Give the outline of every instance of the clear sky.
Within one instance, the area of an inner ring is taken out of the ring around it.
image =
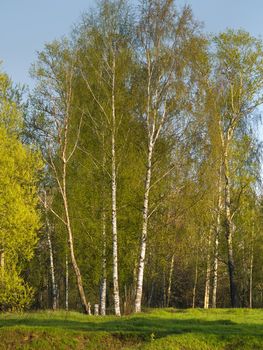
[[[27,84],[32,85],[28,72],[31,64],[36,58],[36,50],[42,50],[44,43],[69,33],[73,24],[77,22],[83,12],[88,11],[90,7],[95,5],[97,1],[91,0],[0,0],[0,31],[1,35],[0,46],[0,60],[3,60],[3,68],[12,78],[17,83]],[[228,27],[245,29],[256,36],[263,35],[263,0],[178,0],[177,3],[181,6],[185,3],[190,4],[197,19],[204,22],[206,31],[211,32],[216,32],[221,31]]]
[[[180,0],[179,4],[187,3],[191,6],[196,17],[198,19],[204,22],[206,30],[209,32],[215,32],[222,31],[227,28],[241,28],[246,30],[256,36],[263,36],[263,23],[262,19],[263,7],[263,0],[185,0],[187,1]]]

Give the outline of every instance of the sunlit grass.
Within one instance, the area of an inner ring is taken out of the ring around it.
[[[0,349],[109,349],[160,349],[164,350],[211,349],[263,349],[263,310],[235,309],[214,309],[206,310],[200,309],[190,310],[162,309],[155,309],[143,314],[120,317],[108,316],[104,317],[96,316],[88,316],[74,312],[56,311],[58,312],[44,311],[35,313],[15,314],[8,313],[0,315]]]

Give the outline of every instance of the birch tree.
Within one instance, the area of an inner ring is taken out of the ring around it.
[[[215,60],[216,64],[215,71],[217,82],[217,93],[218,97],[217,102],[218,112],[220,116],[220,133],[222,153],[223,200],[224,216],[224,230],[227,243],[228,268],[230,289],[231,304],[233,308],[238,305],[237,294],[237,290],[235,278],[235,267],[233,245],[233,240],[235,229],[233,218],[235,214],[232,206],[231,191],[231,171],[230,167],[231,155],[231,146],[235,137],[238,128],[245,127],[249,117],[262,102],[262,85],[263,81],[262,68],[262,63],[263,55],[261,42],[242,31],[235,32],[230,30],[228,32],[220,34],[215,40],[216,47]]]
[[[45,228],[47,236],[48,248],[49,252],[50,268],[51,279],[52,295],[52,309],[55,310],[57,309],[57,287],[55,275],[54,258],[52,241],[51,240],[51,227],[48,215],[49,213],[47,194],[46,190],[45,189],[43,195],[44,198],[42,199],[44,206],[45,224]]]
[[[145,121],[145,125],[147,144],[147,153],[142,216],[142,227],[136,293],[134,311],[141,312],[144,272],[148,230],[148,225],[149,215],[151,211],[150,202],[150,194],[152,186],[153,167],[156,144],[161,136],[168,122],[182,106],[182,95],[183,91],[187,95],[187,88],[184,84],[189,77],[189,70],[186,68],[190,60],[185,55],[185,48],[191,44],[194,51],[196,50],[194,38],[198,39],[195,31],[197,27],[193,20],[190,9],[186,7],[179,15],[175,10],[173,1],[166,0],[154,1],[147,0],[142,2],[141,11],[141,16],[137,31],[140,48],[138,57],[142,67],[142,76],[145,81],[143,94],[144,100],[142,111],[142,117]]]
[[[123,108],[123,98],[128,91],[126,82],[129,80],[129,70],[131,59],[130,23],[129,12],[125,2],[121,1],[112,2],[110,1],[102,1],[100,11],[94,22],[94,18],[87,17],[80,29],[80,52],[79,65],[81,74],[87,90],[94,103],[96,104],[102,119],[101,127],[110,131],[110,154],[111,170],[109,175],[111,183],[111,211],[113,270],[113,295],[115,314],[120,317],[119,273],[118,268],[118,236],[117,213],[117,197],[118,187],[117,183],[119,163],[118,156],[118,131],[124,120],[128,121],[124,113],[127,113],[127,108]],[[98,118],[94,117],[88,110],[89,117],[98,122]],[[102,130],[97,129],[98,135],[101,143],[101,134]],[[87,60],[83,57],[86,53]]]
[[[1,281],[0,296],[0,309],[3,311],[16,310],[20,311],[28,307],[32,301],[33,295],[33,290],[23,277],[24,271],[30,261],[33,257],[38,240],[38,232],[41,226],[39,213],[37,207],[39,203],[37,195],[37,186],[40,179],[40,174],[43,165],[40,155],[28,146],[22,143],[21,136],[23,128],[22,109],[17,102],[14,96],[15,92],[7,75],[0,72],[0,195],[0,268]]]
[[[216,308],[217,297],[218,275],[218,270],[219,248],[219,240],[221,228],[221,224],[222,202],[222,175],[221,164],[220,166],[218,180],[218,195],[216,211],[216,216],[214,234],[214,249],[213,270],[213,276],[212,297],[212,308]]]
[[[262,252],[260,246],[262,221],[259,214],[253,247],[249,239],[251,232],[247,203],[251,200],[251,210],[260,205],[251,197],[260,198],[257,181],[253,173],[256,161],[251,154],[256,136],[248,130],[253,128],[253,113],[261,103],[262,63],[261,42],[242,32],[229,31],[218,36],[207,51],[207,42],[193,18],[189,7],[177,12],[172,0],[143,0],[140,7],[132,13],[124,0],[99,2],[94,12],[85,15],[70,37],[70,44],[62,40],[49,45],[39,56],[40,61],[35,70],[39,83],[33,98],[37,123],[43,121],[43,130],[36,128],[47,164],[46,168],[54,196],[48,218],[57,235],[51,237],[45,231],[45,239],[50,243],[47,251],[39,244],[42,259],[35,261],[34,273],[30,274],[40,295],[42,308],[49,304],[49,291],[55,276],[58,293],[68,308],[79,307],[78,293],[85,311],[89,313],[89,304],[85,298],[84,287],[89,286],[89,300],[100,307],[100,314],[105,314],[107,305],[113,303],[115,315],[120,315],[123,301],[123,312],[141,312],[143,300],[147,306],[201,306],[207,307],[212,293],[212,306],[229,306],[224,291],[228,287],[225,268],[229,275],[232,306],[237,304],[237,289],[242,299],[242,305],[260,305]],[[1,250],[2,270],[8,262],[6,251]],[[37,270],[39,260],[48,262],[48,252],[50,258],[47,267]],[[56,276],[48,270],[52,263],[52,250],[56,269]],[[76,289],[71,276],[73,270],[77,278]],[[65,253],[65,240],[70,242]]]
[[[209,231],[207,242],[207,252],[206,271],[205,287],[204,304],[204,308],[207,309],[209,308],[210,296],[210,284],[211,266],[211,232],[212,230]]]
[[[79,127],[76,133],[73,148],[69,144],[70,123],[73,107],[73,90],[74,70],[75,68],[74,61],[66,42],[63,43],[56,42],[46,46],[46,50],[39,54],[39,60],[34,73],[39,82],[36,100],[36,105],[39,109],[40,113],[44,113],[47,121],[43,136],[46,140],[45,158],[48,165],[52,172],[63,203],[63,214],[61,215],[50,207],[51,212],[64,224],[67,231],[67,236],[70,255],[72,264],[76,279],[78,291],[83,309],[85,313],[90,314],[90,305],[86,298],[83,285],[82,276],[75,256],[74,241],[68,198],[67,179],[68,181],[68,165],[77,147],[81,125],[82,115],[79,119]]]

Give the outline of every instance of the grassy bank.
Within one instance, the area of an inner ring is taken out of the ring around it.
[[[103,317],[87,316],[72,312],[44,312],[20,314],[0,314],[0,349],[93,349],[100,350],[123,349],[152,350],[156,349],[169,350],[196,350],[225,349],[230,350],[263,349],[263,310],[238,309],[234,310],[227,309],[209,310],[179,310],[169,309],[163,310],[157,309],[147,313],[118,318],[111,316]]]

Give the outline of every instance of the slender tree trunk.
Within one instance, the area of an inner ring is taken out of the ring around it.
[[[148,154],[147,167],[145,185],[144,198],[143,213],[143,217],[142,234],[141,239],[140,254],[138,272],[135,305],[135,313],[141,312],[142,294],[143,286],[143,282],[145,262],[146,251],[147,235],[148,222],[149,200],[149,196],[151,180],[152,170],[153,141],[151,137],[148,147]]]
[[[219,231],[218,226],[216,228],[215,235],[214,250],[214,254],[213,277],[213,281],[212,300],[212,308],[216,308],[217,304],[217,295],[218,277],[218,257],[219,239]],[[219,214],[216,215],[219,217]]]
[[[235,268],[233,248],[233,237],[234,225],[232,219],[231,210],[230,205],[231,207],[230,181],[228,165],[228,154],[226,149],[225,153],[224,164],[225,186],[225,232],[227,243],[228,270],[229,278],[230,295],[231,303],[231,307],[237,307],[237,289],[235,279]]]
[[[69,279],[68,262],[68,255],[66,252],[65,269],[66,269],[65,274],[65,308],[67,312],[69,309]]]
[[[170,306],[171,290],[172,283],[172,279],[174,268],[174,260],[175,254],[173,254],[171,260],[170,268],[169,273],[168,287],[167,294],[167,304],[168,308]]]
[[[142,215],[142,229],[140,247],[137,284],[134,310],[136,313],[141,312],[144,274],[146,251],[148,230],[149,208],[149,197],[151,185],[152,173],[152,164],[154,148],[155,145],[167,119],[167,102],[170,98],[170,91],[169,86],[173,75],[172,73],[173,69],[165,72],[156,67],[162,56],[162,51],[161,44],[164,32],[158,28],[155,33],[155,38],[154,40],[151,33],[151,21],[157,19],[159,15],[154,12],[155,4],[152,9],[152,3],[150,2],[147,4],[150,16],[146,21],[146,25],[142,31],[144,38],[141,43],[144,50],[147,74],[147,91],[145,95],[147,99],[146,104],[146,111],[147,140],[148,144],[144,190],[144,195]],[[173,55],[169,58],[174,59]],[[154,47],[150,48],[151,44]],[[166,82],[163,81],[167,78]]]
[[[115,315],[119,316],[121,315],[120,308],[119,288],[118,273],[118,246],[117,223],[117,202],[116,195],[117,191],[116,168],[116,147],[115,142],[116,122],[115,99],[115,57],[113,57],[113,61],[112,72],[113,72],[112,79],[112,135],[111,139],[112,163],[112,224],[113,246],[113,291],[114,303]]]
[[[83,286],[82,277],[75,256],[74,247],[73,236],[72,232],[71,223],[68,207],[68,203],[66,185],[66,162],[64,157],[63,160],[63,176],[62,180],[63,186],[63,199],[66,222],[66,225],[68,233],[68,244],[73,268],[76,277],[78,290],[82,306],[85,313],[90,314],[91,314],[90,308],[90,304],[86,300],[85,294]]]
[[[155,284],[153,280],[150,293],[147,305],[149,306],[147,307],[151,307],[152,300],[155,286]]]
[[[68,246],[72,264],[76,279],[77,285],[78,290],[83,310],[85,313],[90,314],[90,303],[86,299],[84,290],[83,285],[82,278],[79,267],[77,263],[75,255],[73,237],[72,226],[69,211],[68,199],[67,192],[67,166],[70,159],[75,152],[78,141],[81,123],[80,121],[78,136],[77,135],[75,144],[71,152],[68,152],[68,135],[69,129],[70,113],[72,94],[72,88],[73,70],[72,68],[67,77],[68,89],[66,93],[65,108],[63,121],[60,126],[58,136],[60,147],[60,158],[62,162],[62,167],[61,171],[57,169],[52,157],[52,150],[50,153],[50,164],[54,171],[55,176],[59,189],[62,199],[63,206],[64,212],[63,218],[61,217],[52,210],[53,214],[55,214],[65,225],[67,232]]]
[[[0,249],[0,263],[1,277],[3,280],[5,268],[5,253],[4,249]]]
[[[50,224],[48,216],[48,212],[47,195],[46,191],[44,191],[44,202],[45,214],[46,228],[48,247],[49,251],[50,269],[51,278],[52,298],[52,309],[55,310],[57,309],[57,287],[55,277],[55,270],[54,265],[53,250],[52,243],[50,234],[51,230]]]
[[[237,307],[237,289],[235,281],[235,269],[233,249],[233,237],[234,225],[232,220],[231,209],[231,202],[230,185],[230,181],[228,165],[228,160],[227,149],[225,152],[224,164],[225,186],[225,233],[227,241],[228,265],[229,278],[230,292],[231,305],[233,308]]]
[[[106,159],[105,142],[105,138],[104,129],[103,127],[102,136],[102,173],[103,177],[102,182],[102,194],[101,198],[102,202],[102,241],[102,275],[100,291],[100,314],[103,316],[107,315],[106,314],[106,304],[107,282],[107,259],[106,254],[107,250],[106,231],[106,223],[105,200],[105,173]]]
[[[0,249],[0,265],[1,279],[5,278],[4,277],[5,267],[5,253],[4,249]]]
[[[195,308],[196,300],[196,294],[198,278],[198,266],[199,256],[198,252],[197,252],[195,268],[195,275],[193,291],[192,302],[192,308]]]
[[[60,307],[60,291],[58,283],[56,285],[56,305],[59,310]]]
[[[106,219],[104,210],[103,208],[102,221],[102,237],[103,243],[102,262],[102,281],[101,285],[100,302],[100,312],[102,316],[106,315],[106,294],[107,282],[106,265],[107,261],[106,260]]]
[[[228,266],[230,285],[230,289],[231,305],[233,308],[237,307],[237,292],[235,280],[234,278],[235,268],[233,256],[232,238],[232,234],[228,234],[227,238],[228,258]]]
[[[247,291],[249,294],[249,287],[247,279],[249,279],[249,267],[251,266],[247,266],[247,261],[246,256],[247,258],[246,251],[246,247],[244,239],[244,237],[241,242],[239,244],[240,247],[242,252],[242,265],[243,271],[240,286],[240,306],[243,308],[248,307],[249,300],[247,298]],[[250,256],[249,254],[249,258],[250,260]]]
[[[50,234],[50,228],[49,230],[50,225],[48,223],[47,226],[47,237],[49,250],[50,264],[50,268],[52,287],[52,306],[53,310],[56,310],[57,308],[57,287],[55,279],[54,261],[53,256],[53,252],[51,239]],[[48,218],[45,219],[48,221]]]
[[[212,308],[216,308],[217,302],[217,296],[218,276],[218,260],[219,250],[218,252],[219,246],[219,236],[221,224],[221,220],[222,200],[222,166],[220,165],[219,177],[218,186],[218,201],[217,205],[216,222],[215,234],[214,249],[214,254],[213,275],[213,281],[212,302]]]
[[[249,307],[252,308],[253,308],[253,269],[254,257],[253,236],[252,238],[251,255],[250,259],[250,263],[249,280]]]
[[[209,308],[210,292],[210,281],[211,269],[210,254],[211,236],[211,229],[209,232],[208,240],[207,255],[207,259],[206,276],[205,287],[204,304],[204,308],[207,309]]]
[[[167,302],[166,287],[166,274],[164,269],[163,274],[163,307],[166,307],[167,306]]]
[[[3,273],[5,266],[5,254],[4,249],[1,249],[0,252],[0,267]]]
[[[127,287],[125,283],[124,288],[124,297],[123,310],[123,314],[127,314],[127,306],[128,298]]]
[[[132,302],[134,301],[136,297],[137,284],[137,280],[138,274],[137,276],[138,266],[138,259],[135,259],[133,271],[133,277],[132,294]]]
[[[85,293],[83,286],[82,278],[79,267],[76,260],[74,248],[73,236],[70,216],[69,214],[69,210],[67,192],[67,166],[69,159],[67,155],[68,139],[69,117],[70,113],[71,89],[71,85],[70,85],[68,94],[67,98],[66,109],[66,114],[64,124],[64,137],[62,151],[62,156],[61,158],[63,163],[62,174],[62,186],[60,183],[60,189],[63,201],[64,210],[65,218],[65,224],[67,229],[68,237],[68,245],[72,264],[74,272],[76,277],[77,285],[78,290],[83,310],[87,314],[91,314],[90,307],[90,303],[86,301]]]

